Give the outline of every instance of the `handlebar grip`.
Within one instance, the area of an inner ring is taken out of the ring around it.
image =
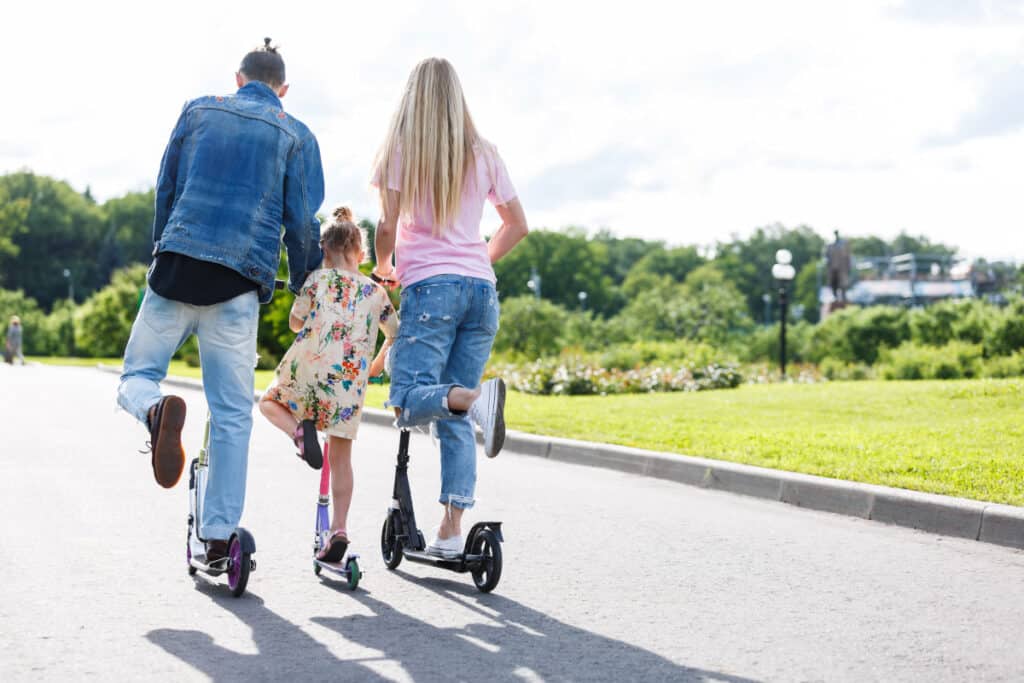
[[[286,286],[286,281],[278,279],[276,279],[274,283],[274,290],[284,290]]]

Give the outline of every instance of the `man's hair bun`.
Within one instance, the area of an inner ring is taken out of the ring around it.
[[[353,216],[352,212],[350,208],[346,206],[339,206],[334,210],[333,215],[334,218],[339,221],[346,221],[350,222],[353,220]]]

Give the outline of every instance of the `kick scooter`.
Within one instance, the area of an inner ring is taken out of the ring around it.
[[[463,552],[455,557],[444,557],[426,552],[426,546],[423,535],[416,524],[408,476],[409,446],[410,432],[404,428],[401,433],[394,484],[393,498],[383,525],[381,537],[381,550],[383,559],[388,569],[395,570],[404,558],[413,561],[460,573],[471,572],[476,588],[485,593],[493,590],[500,580],[502,568],[502,541],[501,522],[477,522],[468,534]]]
[[[256,570],[256,561],[252,557],[256,550],[254,538],[250,532],[242,527],[236,527],[229,538],[227,556],[212,562],[207,561],[205,544],[207,540],[201,537],[199,531],[208,475],[211,416],[207,411],[202,447],[197,458],[193,459],[190,465],[189,494],[189,509],[186,554],[189,576],[195,575],[199,570],[214,577],[226,573],[229,587],[234,597],[239,597],[245,592],[250,572]],[[282,280],[274,280],[274,290],[283,290],[286,283]]]
[[[200,571],[212,576],[218,576],[226,573],[229,587],[233,596],[240,597],[245,591],[250,572],[256,569],[256,561],[251,557],[255,550],[255,542],[251,533],[242,527],[236,527],[229,539],[227,557],[207,563],[206,554],[205,539],[199,535],[199,524],[202,517],[202,512],[208,475],[210,419],[209,412],[205,424],[203,445],[197,458],[193,459],[190,466],[188,530],[186,552],[189,576],[194,575]]]
[[[335,563],[327,562],[317,558],[318,553],[327,541],[330,530],[330,488],[329,439],[325,439],[323,447],[323,463],[322,467],[317,508],[315,533],[313,547],[313,571],[318,577],[323,569],[345,578],[349,589],[356,590],[362,575],[358,562],[358,554],[347,554],[341,562]]]

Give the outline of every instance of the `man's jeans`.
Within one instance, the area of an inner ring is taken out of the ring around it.
[[[159,383],[165,378],[171,357],[192,333],[198,337],[205,395],[211,416],[209,473],[200,533],[206,539],[228,539],[240,520],[244,503],[248,450],[252,420],[258,310],[258,298],[255,290],[222,303],[209,306],[195,306],[163,298],[147,287],[142,305],[134,324],[124,357],[124,369],[118,393],[118,404],[146,426],[148,410],[161,398]]]
[[[436,432],[441,444],[441,502],[465,509],[473,506],[476,475],[476,443],[473,425],[466,414],[455,415],[447,408],[447,395],[453,386],[474,388],[478,386],[498,328],[499,306],[495,286],[486,280],[454,275],[439,275],[418,282],[402,291],[399,335],[392,351],[392,371],[389,405],[401,408],[398,426],[407,427],[436,422]]]

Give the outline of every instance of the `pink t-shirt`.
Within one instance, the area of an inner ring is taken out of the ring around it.
[[[494,147],[486,143],[474,146],[475,163],[464,181],[459,210],[452,225],[438,236],[433,235],[433,219],[430,207],[422,207],[414,212],[414,216],[404,216],[399,220],[395,256],[397,277],[404,287],[436,275],[453,274],[483,279],[494,283],[496,279],[487,250],[487,244],[479,232],[485,199],[497,206],[516,198],[516,192],[503,161]],[[388,189],[400,191],[401,151],[394,155],[388,178]]]

